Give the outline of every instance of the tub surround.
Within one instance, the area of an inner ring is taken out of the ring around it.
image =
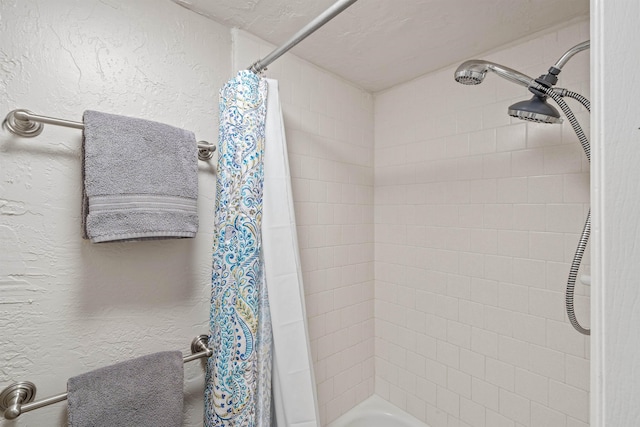
[[[434,427],[451,426],[506,425],[570,427],[589,424],[589,339],[575,331],[566,319],[564,290],[571,261],[589,206],[589,165],[569,122],[559,125],[527,123],[507,116],[508,105],[531,97],[527,90],[490,73],[479,86],[462,86],[453,80],[456,65],[376,94],[375,136],[376,306],[376,393]],[[561,28],[480,58],[506,65],[533,77],[543,73],[568,49],[589,38],[589,23],[583,22]],[[589,97],[589,54],[580,52],[564,68],[558,84]],[[576,316],[589,326],[589,287],[576,285]],[[589,114],[580,105],[573,111],[589,135]]]

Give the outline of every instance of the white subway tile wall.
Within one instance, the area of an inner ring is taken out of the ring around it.
[[[572,329],[564,310],[564,292],[569,266],[589,207],[589,166],[568,121],[561,126],[527,123],[508,117],[506,107],[529,96],[527,90],[489,73],[480,86],[463,86],[453,81],[454,66],[375,95],[375,392],[433,427],[565,427],[589,425],[589,340]],[[581,22],[488,55],[486,59],[512,67],[535,77],[545,72],[569,47],[589,38],[589,23]],[[589,54],[583,52],[572,59],[560,75],[559,85],[589,96]],[[576,308],[580,321],[589,326],[589,288],[577,283]],[[589,117],[584,108],[571,102],[588,134]]]
[[[307,317],[316,379],[321,422],[324,426],[374,393],[374,256],[373,99],[372,95],[288,53],[270,66],[266,76],[279,80],[280,92],[285,124],[305,291]],[[241,69],[269,53],[273,47],[243,31],[233,30],[234,70]]]
[[[453,82],[453,67],[377,94],[373,96],[289,54],[272,65],[267,75],[279,79],[288,141],[312,349],[322,424],[326,425],[374,392],[434,427],[473,426],[582,426],[588,423],[589,360],[588,340],[573,331],[564,312],[564,288],[568,269],[589,203],[589,167],[568,123],[558,126],[524,123],[507,117],[507,106],[528,96],[525,90],[490,74],[481,86],[465,87]],[[485,57],[535,76],[543,72],[568,48],[588,37],[588,23],[578,23]],[[234,68],[239,69],[270,52],[271,46],[243,32],[234,30]],[[588,54],[575,57],[562,72],[560,84],[589,96]],[[576,302],[579,318],[588,325],[588,289],[578,284]],[[589,115],[576,105],[577,116],[587,129]]]

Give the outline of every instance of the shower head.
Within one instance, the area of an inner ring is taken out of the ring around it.
[[[479,63],[479,61],[475,61],[471,60],[465,62],[459,66],[454,75],[457,82],[466,85],[476,85],[482,83],[486,75],[488,68]]]
[[[563,123],[558,111],[546,102],[548,91],[554,87],[558,80],[558,75],[561,71],[563,66],[576,54],[589,48],[591,41],[585,41],[571,48],[549,69],[548,73],[534,79],[510,68],[484,60],[469,60],[464,62],[455,70],[454,77],[457,82],[467,85],[476,85],[482,83],[487,71],[491,71],[512,82],[525,87],[534,95],[530,100],[518,102],[509,107],[508,112],[510,116],[538,123]]]
[[[491,71],[512,82],[528,88],[534,81],[534,79],[508,67],[487,61],[481,60],[469,60],[462,63],[455,72],[454,76],[456,81],[462,84],[469,85],[476,85],[482,83],[486,75],[486,71]]]
[[[455,76],[455,80],[459,83],[466,85],[477,85],[481,83],[484,79],[486,75],[486,72],[479,72],[474,70],[466,69],[462,69],[464,70],[456,71]]]
[[[562,119],[557,109],[547,103],[545,97],[534,95],[531,99],[518,102],[510,106],[508,110],[509,115],[520,119],[538,123],[544,123],[557,124],[562,123]]]
[[[539,86],[540,82],[519,72],[504,66],[487,61],[477,60],[469,60],[461,64],[457,69],[454,75],[457,82],[467,85],[474,85],[482,83],[486,75],[486,71],[491,71],[512,82],[525,87],[532,91],[532,88]],[[534,96],[529,100],[516,103],[509,107],[508,112],[510,116],[538,123],[563,123],[557,110],[546,102],[546,96],[542,93],[534,92]]]

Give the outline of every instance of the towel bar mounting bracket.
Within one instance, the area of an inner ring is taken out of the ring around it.
[[[43,123],[29,120],[29,114],[33,114],[29,111],[24,109],[17,109],[9,112],[5,119],[4,124],[9,131],[14,134],[19,136],[28,138],[40,135],[44,127]]]
[[[204,334],[196,337],[192,340],[190,348],[192,354],[196,354],[204,351],[208,351],[210,350],[208,346],[209,336]]]
[[[17,418],[22,413],[21,409],[22,405],[32,402],[35,398],[36,392],[36,386],[32,382],[24,381],[10,385],[0,393],[0,411],[4,413],[5,419],[12,420]]]

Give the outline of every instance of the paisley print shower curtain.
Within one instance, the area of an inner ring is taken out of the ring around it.
[[[220,90],[220,122],[213,266],[209,345],[215,354],[208,359],[205,394],[205,426],[266,427],[271,426],[271,351],[272,337],[267,292],[261,255],[261,236],[263,181],[263,164],[267,86],[264,79],[247,70],[240,72]]]

